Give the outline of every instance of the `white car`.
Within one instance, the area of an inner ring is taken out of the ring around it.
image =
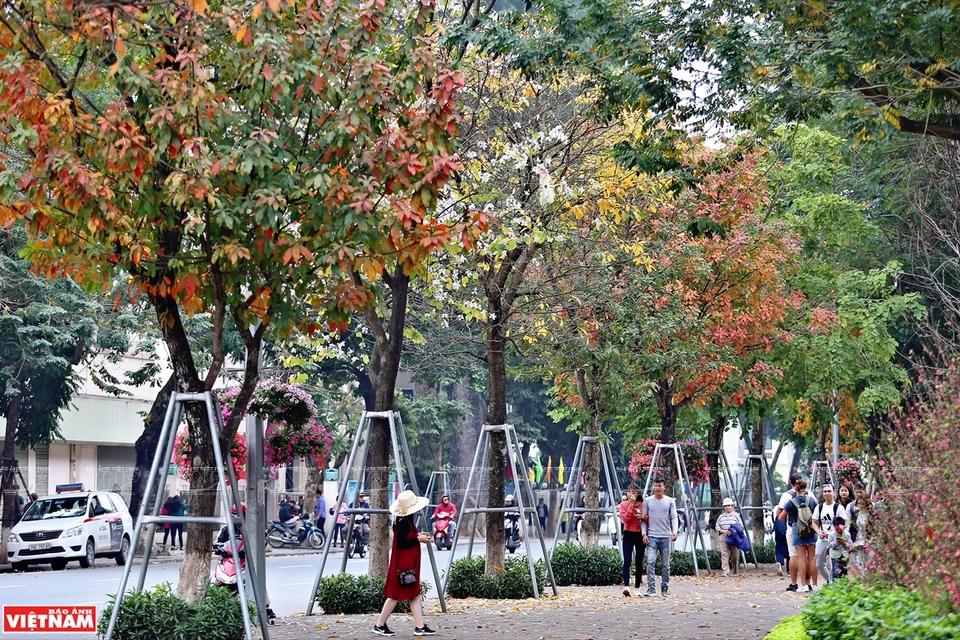
[[[8,539],[8,555],[14,571],[23,570],[29,564],[50,564],[54,570],[62,570],[70,560],[78,560],[82,568],[92,567],[96,557],[113,557],[119,565],[123,565],[130,550],[133,527],[131,516],[122,498],[116,493],[84,491],[81,485],[58,485],[56,494],[43,497],[34,502],[12,529]]]

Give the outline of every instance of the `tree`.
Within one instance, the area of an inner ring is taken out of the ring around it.
[[[389,245],[413,259],[445,243],[443,227],[427,213],[454,166],[451,152],[455,75],[436,67],[426,29],[430,7],[422,3],[413,13],[396,1],[319,3],[174,1],[145,4],[122,2],[56,5],[30,0],[10,8],[0,19],[0,103],[8,119],[0,143],[24,150],[27,160],[21,172],[0,163],[0,224],[25,218],[33,237],[29,257],[48,274],[75,278],[90,288],[104,287],[113,274],[126,273],[155,310],[180,391],[199,392],[211,389],[224,363],[223,330],[229,321],[236,325],[248,353],[241,385],[222,438],[231,441],[257,384],[260,347],[268,330],[280,336],[296,327],[315,332],[308,309],[322,309],[331,328],[345,328],[348,315],[370,302],[371,294],[356,285],[351,274],[371,267],[365,248],[380,253]],[[187,410],[191,438],[201,462],[193,467],[191,482],[198,516],[214,513],[216,473],[202,409]],[[192,525],[178,590],[189,599],[199,594],[209,568],[211,525]],[[211,313],[213,357],[205,376],[200,370],[184,325],[184,316],[203,311]],[[423,248],[398,246],[397,226],[419,229]]]
[[[704,85],[702,111],[729,115],[742,124],[761,124],[772,118],[779,122],[824,114],[836,104],[837,95],[845,102],[842,115],[851,121],[861,140],[876,135],[877,125],[886,125],[900,132],[960,140],[960,120],[956,112],[958,76],[960,7],[936,0],[894,1],[854,0],[800,3],[777,0],[760,2],[703,0],[695,3],[673,2],[654,8],[671,16],[674,43],[688,51],[687,68]]]
[[[31,273],[31,264],[19,257],[27,243],[27,233],[22,223],[0,229],[0,414],[6,421],[0,464],[3,496],[3,537],[0,543],[0,560],[6,561],[7,530],[13,525],[14,501],[16,494],[18,462],[15,456],[17,446],[25,448],[54,441],[60,434],[59,423],[62,412],[67,408],[81,381],[78,365],[89,365],[95,380],[107,386],[102,367],[92,361],[98,355],[105,361],[125,352],[130,344],[127,334],[135,325],[135,319],[129,315],[109,312],[99,297],[85,293],[73,280],[51,280]]]

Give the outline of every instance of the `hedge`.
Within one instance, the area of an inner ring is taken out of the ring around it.
[[[620,554],[615,548],[598,545],[588,548],[572,542],[558,545],[551,556],[552,569],[558,586],[578,585],[583,586],[597,586],[616,585],[622,583],[622,560]]]
[[[810,636],[806,632],[803,622],[802,615],[796,615],[783,620],[775,627],[771,631],[765,638],[765,640],[810,640]]]
[[[317,604],[325,614],[360,614],[379,613],[385,601],[384,591],[385,579],[381,577],[373,577],[366,575],[355,575],[343,573],[321,578],[315,598]],[[409,613],[409,602],[400,602],[394,610],[399,613]],[[432,587],[429,582],[421,581],[421,599]]]
[[[208,586],[202,597],[193,603],[187,603],[174,593],[169,583],[165,583],[148,590],[130,593],[124,597],[113,638],[119,640],[192,640],[196,638],[207,640],[238,640],[245,637],[242,612],[240,601],[234,593],[222,587]],[[98,621],[98,634],[105,635],[116,597],[112,594]],[[256,607],[251,602],[250,613],[255,616]]]
[[[945,609],[939,610],[933,602],[919,594],[902,588],[890,588],[868,587],[861,583],[842,578],[826,586],[807,602],[802,614],[804,627],[809,634],[819,640],[915,640],[955,640],[960,637],[960,614]]]
[[[534,594],[526,556],[506,557],[503,567],[498,567],[497,576],[485,575],[485,559],[482,555],[470,558],[465,558],[455,561],[446,582],[446,592],[449,597],[456,598],[519,599],[532,598]],[[541,559],[534,563],[539,588],[542,593],[547,585],[545,565]]]

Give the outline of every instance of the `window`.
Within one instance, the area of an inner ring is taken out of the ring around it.
[[[87,496],[67,496],[40,500],[36,501],[23,517],[23,521],[33,521],[82,516],[86,515],[87,501]]]

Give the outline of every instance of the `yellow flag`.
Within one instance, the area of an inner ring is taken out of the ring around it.
[[[533,468],[528,468],[528,477],[530,482],[533,483],[535,482],[535,474]]]
[[[558,470],[558,481],[560,485],[564,484],[564,476],[565,468],[562,456],[560,459]]]

